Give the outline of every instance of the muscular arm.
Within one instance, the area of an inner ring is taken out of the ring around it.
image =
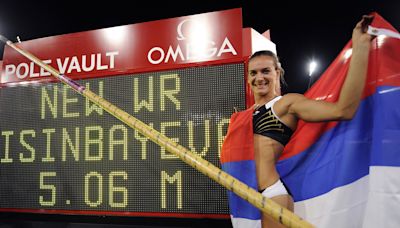
[[[363,21],[360,21],[354,29],[352,38],[353,42],[353,46],[352,55],[348,72],[344,83],[342,87],[338,101],[336,103],[332,103],[323,101],[317,101],[308,99],[302,95],[298,94],[287,94],[289,102],[288,113],[292,114],[303,120],[312,122],[349,119],[353,117],[358,107],[365,84],[367,74],[370,45],[371,36],[365,33],[361,25]]]

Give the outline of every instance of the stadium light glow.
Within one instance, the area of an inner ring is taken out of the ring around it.
[[[317,67],[317,63],[315,61],[311,61],[309,64],[309,76],[311,77],[314,72],[315,71]]]

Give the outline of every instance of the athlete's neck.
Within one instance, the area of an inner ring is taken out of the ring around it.
[[[280,95],[274,94],[273,95],[257,97],[256,95],[255,100],[255,104],[262,105],[267,103],[272,100],[278,96]]]

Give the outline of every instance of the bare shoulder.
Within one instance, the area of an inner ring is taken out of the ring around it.
[[[296,129],[297,124],[297,120],[298,120],[296,115],[290,111],[292,105],[301,100],[306,99],[302,94],[294,93],[290,93],[283,95],[281,99],[274,104],[274,109],[275,113],[281,120],[284,123],[293,130]]]
[[[286,94],[282,97],[280,101],[284,104],[289,106],[294,103],[298,101],[300,101],[306,99],[307,99],[303,94],[295,93],[289,93],[287,94]]]
[[[278,100],[274,106],[274,109],[278,114],[283,115],[287,114],[289,110],[291,105],[300,100],[305,98],[302,94],[294,93],[289,93],[284,95],[283,95],[281,99]]]
[[[283,115],[287,114],[292,113],[291,109],[293,109],[293,105],[296,104],[301,103],[301,101],[303,101],[307,99],[304,95],[297,93],[290,93],[283,95],[281,99],[277,102],[276,106],[278,110],[282,110],[281,111],[280,113]]]

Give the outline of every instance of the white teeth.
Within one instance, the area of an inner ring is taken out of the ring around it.
[[[265,86],[269,85],[269,81],[259,81],[257,82],[255,81],[251,84],[254,86]]]

